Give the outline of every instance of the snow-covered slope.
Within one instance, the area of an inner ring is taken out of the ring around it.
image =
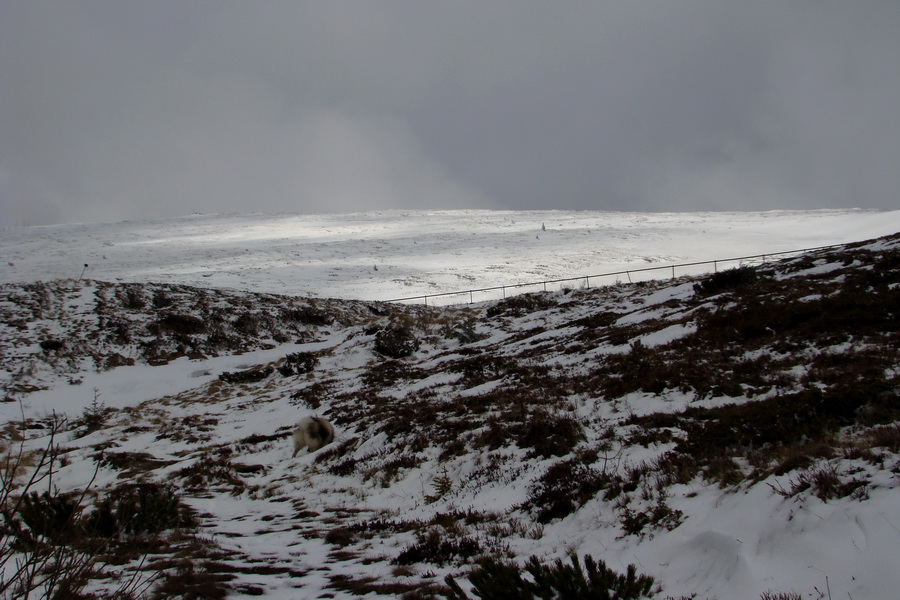
[[[789,251],[877,237],[900,231],[900,211],[824,210],[745,213],[640,213],[549,211],[401,211],[331,215],[200,215],[172,220],[19,228],[0,230],[0,282],[23,282],[84,277],[104,281],[176,283],[206,287],[231,288],[303,296],[379,300],[607,273],[627,269]]]
[[[93,487],[101,491],[145,479],[170,485],[197,514],[199,533],[170,535],[150,563],[183,575],[184,562],[235,598],[433,597],[449,573],[466,586],[465,574],[481,555],[519,560],[591,554],[622,573],[630,563],[656,579],[663,597],[756,599],[768,591],[819,597],[889,598],[900,585],[892,556],[900,543],[897,345],[900,240],[895,237],[716,276],[527,295],[477,305],[436,308],[375,303],[398,283],[376,271],[360,301],[337,301],[253,293],[287,290],[278,270],[266,271],[261,241],[245,279],[233,245],[209,250],[233,271],[204,278],[205,268],[174,268],[178,253],[143,239],[154,252],[122,251],[110,284],[90,267],[85,280],[35,283],[23,275],[24,266],[49,278],[55,228],[3,231],[3,249],[18,248],[1,300],[4,389],[12,402],[1,405],[3,422],[26,421],[6,433],[27,431],[27,448],[41,448],[50,411],[70,417],[55,485],[64,490],[84,487],[100,465]],[[587,264],[590,273],[652,257],[688,261],[861,240],[896,231],[897,212],[732,214],[731,245],[725,218],[714,215],[625,215],[609,238],[627,240],[625,221],[640,229],[617,249],[628,261]],[[500,263],[505,270],[477,282],[539,275],[516,270],[516,248],[497,243],[505,264],[483,251],[467,253],[462,222],[484,250],[484,234],[508,225],[520,249],[558,233],[569,253],[601,225],[599,213],[460,213],[333,216],[331,223],[383,222],[381,234],[358,230],[359,242],[320,243],[320,249],[351,246],[364,258],[364,246],[399,239],[387,264],[406,265],[399,279],[417,292],[451,284],[414,273],[415,246],[440,243],[452,267],[472,273]],[[338,439],[324,450],[291,458],[290,427],[304,414],[323,414],[337,425]],[[107,237],[108,258],[75,260],[104,266],[126,237],[149,228],[147,224],[64,227],[71,249]],[[269,224],[252,234],[230,230],[240,241],[267,236],[276,256],[291,244],[268,232],[279,219],[250,216],[249,221]],[[229,237],[225,221],[247,223],[236,216],[207,218],[207,236]],[[345,269],[346,251],[321,271],[326,285]],[[562,270],[572,259],[545,250],[544,260]],[[404,215],[416,223],[418,235],[396,235]],[[168,222],[170,239],[190,228],[187,222]],[[231,290],[187,286],[211,281]],[[662,248],[677,241],[686,247],[663,254]]]

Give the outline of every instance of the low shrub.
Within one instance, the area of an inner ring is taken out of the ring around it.
[[[54,352],[58,352],[62,350],[66,347],[65,341],[56,339],[48,339],[40,342],[39,344],[42,350],[46,353]]]
[[[303,306],[287,309],[282,312],[282,318],[287,321],[291,321],[306,325],[319,326],[329,325],[334,321],[333,317],[325,311],[313,306]]]
[[[553,301],[545,295],[539,294],[519,294],[498,302],[488,308],[486,312],[487,316],[492,318],[503,315],[512,316],[521,316],[529,313],[548,309],[554,305]]]
[[[529,456],[545,458],[565,455],[572,451],[585,437],[581,424],[573,418],[566,416],[556,415],[540,410],[532,414],[525,423],[515,428],[513,434],[517,445],[521,448],[529,449]]]
[[[159,332],[164,331],[169,331],[177,334],[188,335],[194,335],[202,333],[206,330],[206,325],[204,320],[198,317],[191,315],[175,313],[170,313],[163,316],[154,323],[151,329],[154,329]]]
[[[380,330],[376,335],[374,349],[381,354],[390,358],[397,359],[408,357],[412,355],[419,347],[419,341],[413,332],[409,327],[400,326]]]
[[[179,564],[178,568],[173,572],[165,574],[153,591],[152,600],[165,600],[176,598],[183,600],[217,600],[227,598],[230,589],[228,582],[236,577],[232,574],[223,574],[211,572],[207,565],[200,564],[200,568],[195,568],[193,561],[187,560]]]
[[[456,339],[461,345],[471,344],[482,340],[486,338],[486,334],[480,333],[476,330],[477,322],[474,318],[470,318],[454,327],[449,326],[445,326],[442,331],[445,337]]]
[[[587,329],[592,329],[605,328],[611,326],[623,315],[614,311],[605,310],[589,316],[580,318],[572,322],[573,326],[583,327]]]
[[[865,438],[869,445],[873,447],[883,447],[895,453],[900,453],[900,425],[896,424],[881,427],[877,427],[866,433]]]
[[[759,280],[759,276],[755,268],[748,266],[743,266],[726,270],[715,273],[702,281],[694,285],[694,291],[699,294],[704,295],[711,295],[754,283]]]
[[[482,548],[476,539],[468,537],[450,538],[437,529],[430,529],[417,535],[418,541],[401,552],[392,562],[398,565],[410,565],[420,563],[429,563],[441,566],[449,564],[461,564],[482,553]]]
[[[360,441],[360,437],[352,437],[330,446],[317,452],[314,462],[316,464],[321,464],[325,462],[344,457],[348,454],[352,453],[356,448]]]
[[[106,407],[100,397],[99,393],[95,389],[94,398],[89,406],[84,408],[81,418],[76,421],[75,425],[82,427],[81,435],[87,435],[102,428],[113,413],[113,409]]]
[[[298,352],[289,354],[285,356],[283,363],[278,369],[281,375],[286,377],[294,375],[299,375],[312,372],[319,365],[319,358],[315,353],[309,352]]]
[[[66,542],[66,537],[72,537],[72,533],[76,526],[76,521],[82,512],[76,496],[47,492],[40,493],[32,492],[23,496],[18,507],[18,515],[22,522],[28,527],[27,531],[19,529],[19,541],[29,545],[35,542],[35,536],[41,536],[55,543]]]
[[[264,328],[264,319],[258,314],[248,311],[239,315],[231,324],[234,330],[245,336],[255,336],[259,334],[260,330]]]
[[[524,394],[511,393],[501,390],[478,398],[485,402],[484,407],[502,410],[501,414],[487,418],[487,426],[477,437],[476,444],[495,450],[513,443],[520,448],[528,450],[528,458],[541,457],[564,456],[572,451],[585,437],[582,425],[572,417],[551,412],[543,408],[530,409],[529,404],[533,399]],[[471,409],[478,410],[478,406],[472,404]]]
[[[620,521],[625,535],[643,535],[646,530],[661,528],[670,531],[678,526],[682,520],[683,513],[677,509],[673,509],[666,504],[662,498],[656,504],[642,511],[636,510],[626,506],[621,510]]]
[[[329,531],[324,537],[324,541],[329,544],[345,547],[354,543],[355,541],[355,537],[352,531],[347,528],[339,527]]]
[[[600,490],[617,490],[622,486],[613,475],[587,465],[578,457],[564,460],[551,465],[543,475],[534,482],[525,501],[520,507],[532,513],[540,524],[546,524],[556,519],[564,518],[577,510],[594,497]]]
[[[129,284],[124,284],[123,287],[118,289],[117,293],[122,305],[126,309],[136,311],[143,310],[148,304],[141,285]]]
[[[805,491],[809,491],[823,501],[851,496],[856,497],[866,497],[866,482],[858,477],[846,482],[842,480],[835,466],[830,463],[816,467],[812,467],[800,473],[791,480],[789,489],[773,486],[774,491],[784,497],[794,497]]]
[[[274,368],[270,366],[264,367],[257,367],[236,372],[224,372],[219,375],[219,380],[232,384],[240,384],[253,383],[261,381],[273,373]]]
[[[228,490],[233,494],[239,494],[245,489],[245,485],[232,464],[223,458],[204,457],[193,464],[174,473],[172,477],[182,480],[185,488],[191,491],[198,492],[207,491],[211,488],[223,488]]]
[[[167,291],[162,289],[158,289],[153,292],[151,302],[153,308],[158,309],[166,308],[172,305],[175,301]]]
[[[332,574],[328,576],[329,583],[327,587],[344,592],[351,597],[364,597],[370,594],[376,594],[380,597],[393,597],[402,600],[433,600],[437,598],[431,591],[434,586],[427,584],[407,582],[386,581],[374,576],[352,576],[348,574]],[[328,594],[319,597],[330,598],[335,596]]]
[[[323,399],[328,397],[331,394],[330,387],[318,381],[311,385],[298,390],[292,393],[290,397],[291,403],[295,405],[298,404],[302,405],[309,409],[315,410],[319,408],[322,404]]]
[[[861,386],[853,388],[835,388],[827,390],[810,389],[737,405],[728,405],[716,408],[690,408],[683,413],[686,418],[683,427],[687,434],[687,439],[677,445],[679,451],[696,456],[763,447],[768,444],[783,445],[814,439],[839,427],[856,422],[858,408],[866,405],[873,393]]]
[[[192,514],[180,499],[173,488],[156,483],[142,483],[121,485],[109,492],[97,505],[94,511],[89,515],[87,528],[92,532],[105,537],[157,534],[167,530],[191,527],[196,524]]]
[[[494,559],[481,560],[478,568],[468,576],[477,597],[483,600],[526,600],[563,598],[572,599],[588,598],[602,600],[635,600],[654,596],[654,578],[638,573],[635,565],[629,565],[626,574],[622,575],[608,568],[603,560],[595,561],[590,555],[584,556],[583,567],[577,556],[571,555],[569,565],[559,559],[551,565],[542,564],[537,557],[532,556],[526,564],[524,570],[531,578],[526,580],[520,567]],[[451,575],[444,580],[450,589],[444,594],[451,600],[471,600]]]

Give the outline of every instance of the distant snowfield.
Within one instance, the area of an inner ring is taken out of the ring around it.
[[[9,228],[0,230],[0,283],[45,280],[86,278],[109,281],[176,283],[304,296],[370,300],[385,300],[558,279],[582,277],[632,269],[787,251],[868,239],[900,231],[900,211],[840,210],[683,213],[638,213],[583,211],[394,211],[328,215],[199,215],[167,220]]]

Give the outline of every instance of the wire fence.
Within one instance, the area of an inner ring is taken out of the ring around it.
[[[764,263],[770,259],[801,255],[806,253],[840,247],[843,243],[795,250],[769,253],[738,257],[630,269],[583,276],[495,286],[398,298],[385,301],[395,303],[423,302],[427,305],[445,305],[468,304],[484,301],[502,299],[522,293],[556,291],[575,288],[584,289],[623,282],[634,283],[668,277],[673,279],[677,276],[700,275],[711,272],[708,266],[712,264],[712,272],[718,272],[720,266],[728,265],[747,266]]]

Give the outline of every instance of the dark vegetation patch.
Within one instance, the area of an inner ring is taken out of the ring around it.
[[[245,490],[246,486],[235,467],[228,459],[221,457],[205,456],[189,466],[179,470],[172,474],[171,479],[179,482],[184,489],[196,493],[201,493],[216,490],[224,491],[233,495],[238,495]]]
[[[41,348],[45,353],[58,352],[62,350],[66,347],[65,341],[57,339],[48,339],[40,342],[39,344]]]
[[[121,484],[105,490],[89,490],[61,493],[53,487],[39,492],[36,487],[48,487],[43,483],[62,456],[54,441],[62,423],[56,420],[50,429],[49,441],[37,460],[33,477],[14,487],[11,478],[3,477],[0,493],[0,559],[7,567],[2,584],[24,598],[42,592],[42,597],[91,599],[95,600],[137,597],[155,585],[154,597],[171,597],[164,594],[166,575],[155,560],[147,560],[147,556],[180,555],[186,564],[213,551],[210,542],[196,537],[197,519],[173,487],[151,482]],[[92,582],[105,581],[108,589],[87,591]],[[21,465],[19,458],[10,457],[6,465],[17,470]]]
[[[414,381],[424,379],[428,374],[410,363],[396,359],[382,361],[373,365],[362,375],[361,380],[365,386],[376,390],[387,389],[407,381]]]
[[[288,429],[274,434],[265,435],[263,434],[252,434],[236,442],[238,446],[254,446],[270,442],[282,440],[291,436],[293,432]]]
[[[202,333],[206,330],[206,325],[203,319],[194,315],[173,313],[169,313],[164,315],[153,324],[149,328],[152,333],[170,332],[170,333],[183,335],[196,335]]]
[[[900,425],[895,424],[886,426],[873,428],[865,434],[865,438],[870,446],[875,447],[884,448],[893,453],[900,453]]]
[[[598,561],[588,555],[583,558],[583,566],[576,555],[572,555],[568,564],[559,559],[549,564],[542,563],[537,557],[532,556],[523,568],[494,558],[484,559],[468,577],[476,597],[485,600],[530,600],[534,598],[593,598],[611,600],[636,600],[653,595],[654,579],[648,575],[638,574],[636,565],[628,565],[625,574],[620,574],[607,567],[603,560]],[[449,575],[445,580],[450,589],[446,596],[451,600],[472,600]]]
[[[713,408],[689,408],[679,415],[654,415],[632,418],[630,422],[646,432],[663,431],[668,439],[678,439],[675,449],[664,455],[659,464],[662,471],[673,473],[672,483],[688,483],[699,470],[707,480],[733,486],[748,477],[757,480],[806,468],[842,454],[838,433],[846,428],[863,428],[869,440],[878,439],[892,448],[892,424],[869,429],[874,425],[900,421],[900,401],[895,392],[885,390],[897,387],[897,381],[887,384],[837,386],[823,390],[814,388],[761,400]],[[734,460],[741,459],[752,466],[752,473],[744,473]],[[687,464],[694,468],[671,470],[675,466]],[[820,495],[833,497],[829,491]],[[794,492],[812,487],[808,485]],[[677,433],[672,434],[671,425]]]
[[[528,450],[528,456],[545,458],[565,455],[572,451],[584,438],[582,425],[572,417],[555,414],[542,408],[530,409],[528,403],[521,404],[508,404],[499,415],[491,416],[487,419],[487,429],[476,439],[479,445],[495,450],[513,443],[519,447]]]
[[[330,397],[331,391],[329,387],[325,382],[320,381],[316,381],[308,386],[300,389],[292,393],[290,397],[291,403],[295,405],[301,405],[309,409],[317,409],[321,406],[324,399]]]
[[[334,323],[334,315],[329,313],[327,309],[324,309],[314,305],[307,305],[288,308],[283,309],[282,315],[284,320],[312,326],[325,326]]]
[[[111,452],[107,451],[100,454],[96,457],[102,465],[121,471],[127,476],[132,477],[152,471],[156,469],[174,464],[177,461],[169,460],[161,460],[148,453],[142,452]]]
[[[612,499],[622,491],[622,483],[617,476],[588,464],[596,458],[596,454],[583,454],[557,462],[550,466],[545,473],[533,482],[527,500],[522,504],[523,509],[533,514],[537,522],[545,524],[554,520],[567,517],[593,498],[600,492],[605,490],[605,498]]]
[[[56,371],[77,370],[79,359],[88,357],[102,370],[140,362],[159,365],[184,356],[199,358],[273,347],[277,343],[314,340],[316,330],[335,324],[350,325],[369,320],[371,313],[362,303],[305,300],[270,294],[242,293],[180,285],[58,281],[46,283],[0,286],[0,324],[20,332],[18,340],[6,335],[7,341],[0,344],[42,344],[45,356]],[[32,334],[45,330],[44,322],[66,323],[66,336],[31,339]],[[93,313],[86,314],[80,309],[84,302],[72,300],[94,294]],[[0,364],[16,358],[0,351]],[[117,354],[126,360],[115,359]]]
[[[392,326],[376,332],[375,339],[374,349],[381,354],[392,359],[402,359],[410,356],[418,349],[420,344],[419,340],[411,327],[405,326]]]
[[[482,554],[483,548],[477,539],[468,536],[458,537],[448,536],[446,530],[429,529],[417,534],[417,541],[399,554],[392,562],[398,565],[409,565],[423,563],[428,563],[440,566],[464,564],[473,558]]]
[[[157,433],[157,439],[165,439],[192,444],[210,440],[215,429],[218,424],[218,418],[201,414],[194,414],[175,420],[165,420],[159,426]]]
[[[571,325],[588,329],[596,329],[608,327],[612,325],[623,315],[614,311],[604,310],[588,316],[577,319],[572,321]]]
[[[449,339],[455,339],[462,345],[472,344],[487,338],[487,334],[477,331],[478,324],[476,318],[472,317],[459,322],[445,325],[442,329],[443,336]]]
[[[854,267],[800,278],[777,279],[769,272],[751,277],[759,268],[721,272],[699,283],[698,307],[689,317],[696,330],[668,344],[649,348],[633,340],[628,351],[602,357],[593,373],[575,383],[581,391],[613,398],[636,392],[660,394],[670,391],[695,394],[699,398],[716,397],[749,398],[817,383],[831,385],[849,377],[861,382],[881,378],[879,371],[897,362],[894,349],[900,341],[900,279],[897,269],[862,269],[856,264],[863,259],[889,264],[897,259],[860,252],[859,256],[838,258]],[[622,328],[611,323],[598,329],[584,329],[578,336],[583,341],[599,342],[644,335],[644,326]],[[707,290],[729,290],[715,306],[703,304]],[[796,369],[801,368],[806,372],[803,382],[797,382]],[[840,352],[829,352],[826,348],[841,346]]]
[[[505,299],[491,305],[486,311],[487,317],[492,318],[500,316],[509,316],[516,317],[551,308],[555,304],[546,295],[540,294],[520,294]]]
[[[509,357],[486,354],[482,355],[480,353],[457,360],[447,367],[450,372],[462,374],[464,381],[464,386],[469,387],[474,387],[488,381],[492,381],[502,377],[517,364],[515,360]]]
[[[317,354],[313,352],[299,352],[286,355],[281,366],[278,369],[280,374],[286,377],[290,376],[307,374],[315,370],[319,363],[319,358]]]
[[[704,295],[710,295],[715,294],[756,283],[759,279],[759,275],[756,268],[749,266],[743,266],[715,273],[694,285],[694,291],[699,294]]]
[[[433,599],[439,598],[433,593],[439,590],[435,584],[398,581],[385,581],[381,578],[370,576],[354,576],[346,574],[331,574],[329,578],[329,588],[350,593],[355,596],[365,596],[372,593],[399,598],[402,600]]]
[[[382,467],[386,476],[393,476],[398,468],[404,470],[415,467],[420,459],[411,457],[429,447],[441,448],[442,460],[478,449],[493,450],[513,445],[526,450],[529,456],[543,458],[568,454],[585,439],[583,424],[565,412],[565,398],[560,389],[566,382],[549,375],[540,377],[549,371],[539,367],[532,370],[518,367],[507,373],[509,382],[484,393],[454,398],[448,401],[431,389],[406,394],[401,398],[370,393],[369,388],[332,399],[332,409],[337,425],[365,422],[373,423],[371,435],[382,433],[388,437],[390,447],[395,448],[390,459],[383,453],[375,452],[365,456],[354,455],[342,446],[324,450],[317,462],[341,455],[338,461],[329,465],[329,470],[336,475],[373,472]],[[398,370],[405,376],[388,375],[389,381],[405,377],[406,369],[402,361],[388,361],[371,367],[385,376],[379,369]],[[382,478],[378,481],[390,481],[393,477]],[[366,374],[363,381],[371,381]]]
[[[152,600],[164,600],[172,598],[178,598],[184,600],[220,600],[228,597],[231,587],[228,583],[236,578],[234,574],[216,573],[213,564],[205,562],[197,564],[190,560],[184,560],[179,562],[175,569],[165,573],[160,582],[153,591]]]
[[[788,487],[772,486],[775,492],[784,497],[793,497],[807,491],[824,501],[847,497],[856,497],[856,499],[865,499],[867,495],[867,483],[864,478],[854,477],[847,480],[842,478],[834,464],[827,463],[798,472],[791,480]]]
[[[264,367],[256,367],[236,372],[224,372],[219,375],[219,380],[231,384],[240,384],[255,383],[261,381],[266,378],[274,372],[274,368],[269,365]]]
[[[682,515],[681,511],[673,509],[661,499],[654,504],[644,509],[636,509],[627,505],[622,508],[619,521],[625,534],[639,536],[649,529],[661,529],[672,530],[680,524]]]
[[[195,527],[197,523],[194,515],[180,499],[175,489],[161,484],[149,482],[138,484],[124,484],[113,489],[97,504],[94,511],[88,516],[88,528],[105,537],[157,534],[167,530]]]
[[[896,420],[900,415],[900,404],[895,394],[878,401],[884,391],[877,384],[869,387],[842,387],[825,390],[809,389],[797,393],[713,409],[691,408],[684,412],[681,426],[686,431],[686,439],[677,446],[678,451],[699,457],[705,453],[745,451],[776,444],[788,445],[819,438],[844,426],[864,421],[870,424]]]

